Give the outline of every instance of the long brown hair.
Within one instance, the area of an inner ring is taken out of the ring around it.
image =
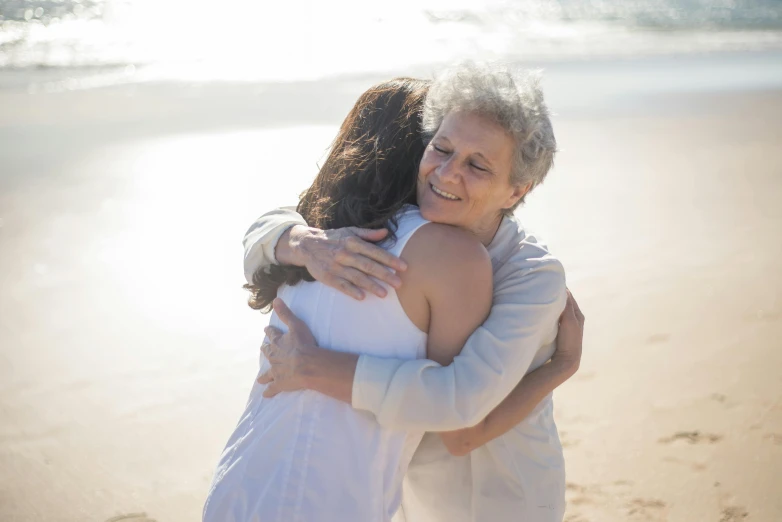
[[[342,124],[328,156],[312,185],[302,194],[297,209],[309,226],[321,229],[330,229],[346,227],[379,228],[388,227],[392,239],[396,228],[395,214],[406,204],[416,204],[416,183],[418,168],[425,146],[421,130],[421,113],[430,82],[408,78],[398,78],[374,86],[362,94]],[[252,293],[248,303],[251,308],[268,312],[280,286],[284,284],[294,285],[303,280],[310,281],[314,280],[305,268],[273,265],[266,269],[260,269],[255,272],[252,284],[243,286]]]

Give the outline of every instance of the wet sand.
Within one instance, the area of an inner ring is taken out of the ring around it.
[[[314,175],[317,162],[356,95],[372,82],[361,78],[345,82],[291,86],[130,87],[60,92],[0,91],[0,275],[0,518],[4,521],[197,521],[217,457],[242,408],[257,367],[257,350],[267,318],[246,308],[242,285],[240,237],[253,219],[267,208],[292,201]],[[734,90],[718,92],[668,92],[612,103],[558,109],[555,124],[561,151],[554,171],[519,213],[532,229],[541,233],[567,266],[569,282],[588,318],[582,370],[556,394],[556,410],[568,466],[568,522],[659,521],[774,521],[782,518],[782,301],[782,91]]]

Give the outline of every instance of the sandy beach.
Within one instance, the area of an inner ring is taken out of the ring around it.
[[[360,76],[289,84],[146,84],[70,90],[52,83],[32,92],[5,77],[0,94],[0,518],[4,522],[181,522],[198,520],[215,462],[242,409],[257,368],[259,346],[268,317],[248,309],[243,289],[241,237],[255,217],[271,207],[292,202],[313,177],[319,161],[357,94],[382,77]],[[629,82],[591,82],[592,89],[568,96],[568,87],[580,69],[555,68],[548,81],[560,150],[553,173],[518,213],[529,228],[540,233],[566,265],[569,284],[587,317],[584,357],[579,373],[555,394],[557,420],[566,453],[568,476],[568,522],[670,521],[675,522],[782,521],[782,82],[741,83],[718,59],[686,67],[690,83],[657,77],[652,87],[621,63],[600,69]],[[653,66],[678,79],[681,65]],[[725,78],[720,89],[709,79]]]

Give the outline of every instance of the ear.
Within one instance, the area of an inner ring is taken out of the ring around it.
[[[512,208],[517,202],[529,192],[532,186],[532,182],[524,185],[513,185],[513,191],[507,200],[503,208],[508,209]]]

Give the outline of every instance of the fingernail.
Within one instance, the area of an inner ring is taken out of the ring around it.
[[[391,284],[394,288],[398,288],[401,287],[402,283],[401,279],[397,277],[392,277],[391,280]]]
[[[406,270],[408,267],[406,262],[400,259],[399,264],[400,271],[401,270]]]

